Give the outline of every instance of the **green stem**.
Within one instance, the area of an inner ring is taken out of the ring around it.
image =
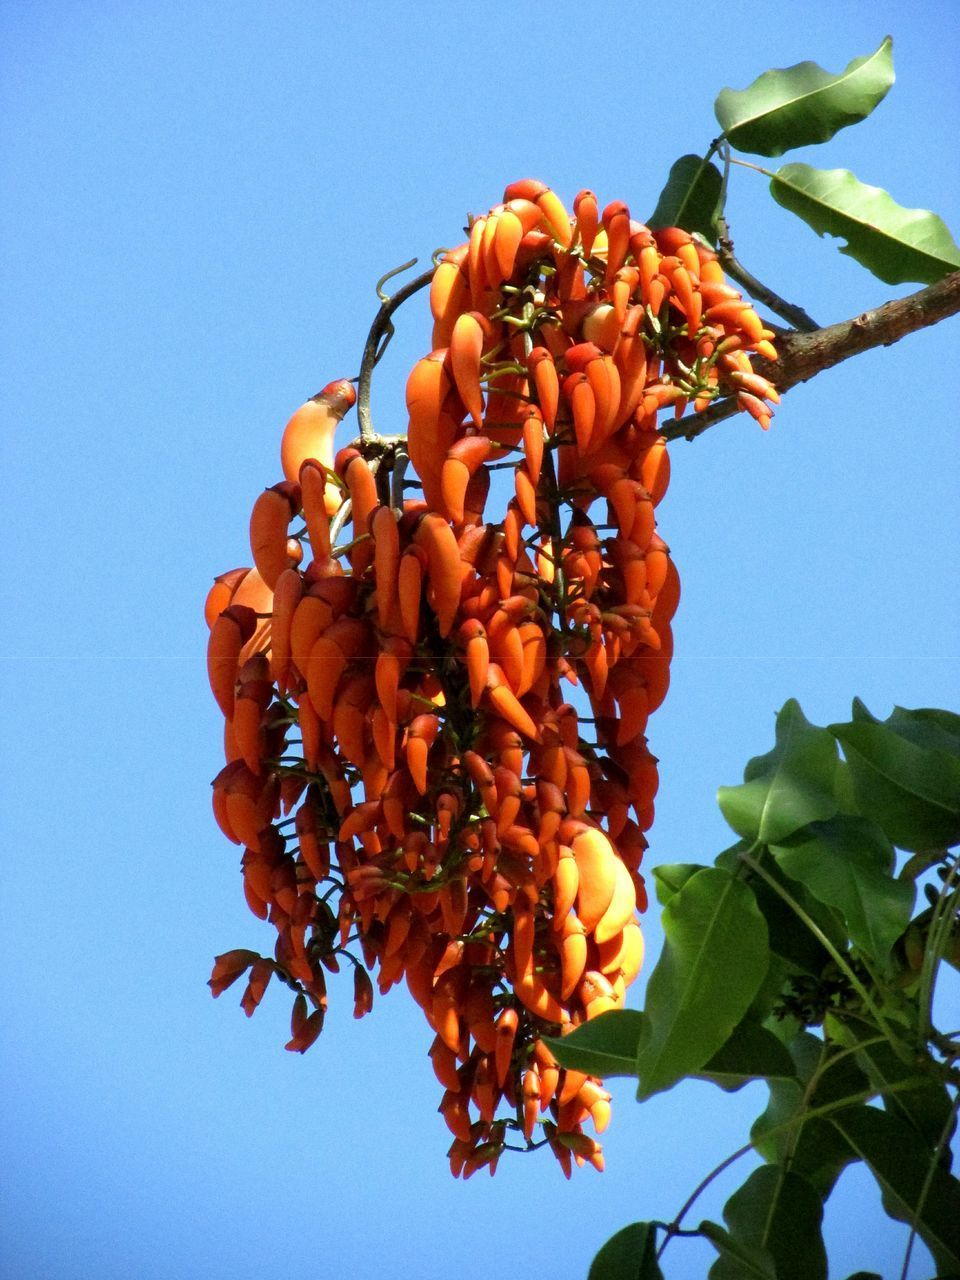
[[[805,1087],[801,1097],[798,1113],[794,1118],[796,1122],[788,1137],[783,1165],[785,1169],[788,1169],[795,1155],[805,1121],[804,1112],[813,1096],[827,1066],[828,1056],[828,1046],[825,1041],[822,1046],[819,1061]]]
[[[669,1240],[679,1232],[670,1229],[677,1227],[703,1191],[717,1176],[751,1150],[759,1149],[758,1144],[791,1129],[795,1123],[795,1116],[790,1120],[768,1129],[730,1155],[708,1175],[695,1190],[667,1228],[670,1233],[658,1252],[658,1260]],[[804,1120],[825,1116],[849,1106],[865,1103],[880,1095],[881,1091],[875,1089],[867,1089],[809,1110]],[[881,1092],[885,1095],[921,1087],[925,1082],[919,1078],[893,1083]]]
[[[861,998],[866,1008],[870,1011],[879,1027],[882,1027],[892,1046],[895,1038],[892,1034],[882,1014],[874,1002],[871,996],[845,958],[837,949],[826,935],[787,890],[782,886],[757,862],[747,853],[740,853],[738,858],[752,869],[788,905],[827,951]]]
[[[771,179],[776,175],[773,172],[758,165],[731,156],[731,163],[743,167],[756,171]]]
[[[930,1160],[917,1202],[911,1213],[910,1233],[908,1239],[899,1280],[907,1280],[909,1265],[919,1223],[932,1182],[942,1154],[947,1144],[960,1107],[960,1094],[954,1100]]]
[[[680,1234],[680,1223],[706,1188],[724,1171],[743,1156],[752,1150],[754,1146],[754,1142],[749,1142],[737,1150],[718,1165],[701,1181],[675,1216],[672,1222],[664,1225],[666,1232],[666,1236],[657,1253],[657,1260],[661,1257],[671,1239]]]
[[[960,858],[956,858],[944,880],[932,913],[922,965],[918,997],[921,1014],[920,1030],[921,1044],[928,1039],[932,1026],[932,1008],[937,971],[942,960],[946,942],[953,927],[953,915],[960,898],[960,883],[957,883],[960,872]]]
[[[336,547],[331,554],[332,559],[338,559],[349,552],[353,548],[362,543],[371,540],[372,535],[368,533],[363,533],[348,542]]]
[[[821,1057],[805,1088],[801,1101],[801,1113],[794,1117],[796,1128],[788,1141],[788,1148],[785,1164],[788,1168],[800,1139],[803,1126],[807,1118],[802,1112],[815,1092],[826,1073],[839,1062],[869,1047],[887,1042],[886,1035],[879,1035],[863,1042],[840,1050],[831,1056],[826,1053],[828,1047],[825,1042]]]

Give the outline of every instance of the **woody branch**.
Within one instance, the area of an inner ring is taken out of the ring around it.
[[[807,332],[785,330],[778,332],[776,342],[779,358],[777,362],[755,360],[754,368],[782,393],[851,357],[876,347],[892,345],[908,334],[936,324],[960,311],[960,270],[904,298],[893,300],[848,320]],[[740,412],[736,397],[721,400],[701,413],[692,414],[660,431],[669,440],[694,439],[713,425]]]

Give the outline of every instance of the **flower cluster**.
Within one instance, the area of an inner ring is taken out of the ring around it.
[[[554,193],[536,181],[509,186],[502,204],[471,222],[468,242],[440,257],[431,281],[432,349],[408,375],[406,452],[416,474],[403,498],[401,454],[358,441],[333,456],[333,431],[357,399],[350,381],[333,382],[293,415],[280,443],[284,480],[258,497],[249,524],[254,565],[219,577],[207,600],[210,684],[225,718],[226,765],[214,782],[214,811],[225,836],[241,846],[246,901],[278,931],[272,959],[242,949],[218,956],[210,985],[215,995],[249,971],[243,1006],[251,1014],[274,973],[296,992],[288,1049],[303,1051],[318,1037],[327,1004],[325,974],[353,964],[356,1017],[402,979],[427,1017],[454,1175],[495,1167],[504,1148],[548,1145],[568,1176],[573,1162],[604,1166],[600,1146],[582,1127],[606,1128],[610,1098],[599,1080],[557,1066],[547,1040],[622,1004],[644,955],[637,911],[647,905],[640,866],[659,779],[644,731],[667,690],[679,580],[654,518],[670,472],[657,415],[731,395],[766,427],[776,392],[750,368],[749,351],[774,359],[770,330],[723,278],[714,254],[677,229],[650,231],[618,201],[600,211],[592,192],[580,192],[571,218]]]

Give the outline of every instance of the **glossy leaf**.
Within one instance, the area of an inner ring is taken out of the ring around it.
[[[703,869],[701,864],[665,864],[653,868],[656,896],[661,905],[665,906],[677,891],[697,872]]]
[[[770,1080],[768,1107],[751,1128],[751,1137],[759,1153],[772,1164],[789,1159],[791,1169],[805,1178],[824,1200],[829,1195],[842,1170],[857,1157],[826,1116],[805,1117],[807,1110],[840,1101],[865,1090],[868,1082],[851,1057],[842,1058],[825,1070],[824,1042],[807,1031],[800,1031],[787,1046],[796,1067],[796,1080]],[[819,1070],[821,1074],[811,1096],[806,1091],[814,1073]]]
[[[743,91],[722,90],[715,103],[715,114],[731,145],[739,150],[767,156],[777,156],[793,148],[825,142],[841,129],[866,118],[886,95],[894,80],[891,38],[887,36],[875,52],[855,59],[838,75],[833,75],[809,60],[787,68],[767,71]]]
[[[714,164],[695,154],[687,154],[679,158],[671,167],[666,184],[660,194],[656,208],[647,223],[653,229],[674,226],[698,233],[715,246],[717,239],[716,219],[719,208],[722,184],[721,174]]]
[[[852,715],[854,721],[885,725],[899,736],[923,748],[941,750],[960,759],[960,716],[942,709],[907,709],[896,705],[886,721],[881,721],[872,715],[860,699],[855,698],[853,702]]]
[[[744,772],[745,782],[738,786],[720,787],[717,800],[727,822],[742,838],[776,844],[812,821],[826,819],[836,813],[835,776],[839,761],[836,745],[829,732],[809,724],[796,701],[790,699],[777,716],[775,746],[768,754],[750,760]]]
[[[633,1010],[610,1010],[580,1025],[568,1035],[561,1037],[545,1037],[545,1042],[561,1066],[603,1078],[618,1076],[635,1076],[637,1055],[647,1020],[643,1013]]]
[[[942,750],[922,747],[902,736],[888,724],[855,720],[849,723],[829,726],[841,744],[852,774],[858,802],[863,813],[878,823],[896,846],[912,852],[949,846],[960,841],[960,759]]]
[[[786,980],[788,969],[786,962],[775,954],[771,945],[770,959],[767,972],[751,1004],[744,1021],[763,1025],[770,1016],[773,1009],[779,1004]],[[782,1028],[775,1022],[773,1027],[768,1027],[783,1045],[789,1038],[779,1034]]]
[[[764,880],[754,876],[749,882],[768,927],[770,949],[773,954],[814,978],[819,977],[830,958],[827,950],[790,905]],[[846,946],[846,933],[839,915],[813,898],[804,887],[789,879],[773,859],[764,859],[764,866],[768,876],[784,888],[834,945],[843,951]]]
[[[744,1020],[734,1030],[729,1038],[696,1075],[717,1085],[727,1091],[735,1091],[750,1081],[758,1079],[795,1079],[796,1068],[788,1050],[777,1037],[756,1022]]]
[[[786,875],[802,884],[821,902],[841,912],[852,943],[878,962],[886,961],[894,944],[909,924],[915,894],[914,885],[893,878],[895,857],[893,848],[879,827],[863,819],[837,816],[826,822],[814,823],[796,835],[786,845],[771,846],[771,852]]]
[[[739,855],[744,852],[749,853],[755,842],[742,838],[717,855],[713,864],[732,873],[736,873],[740,868]]]
[[[717,1249],[719,1256],[709,1274],[712,1280],[718,1274],[722,1274],[726,1280],[777,1280],[773,1257],[769,1252],[740,1241],[718,1224],[707,1219],[699,1224],[698,1231]],[[717,1274],[716,1268],[722,1263],[726,1270]]]
[[[919,1077],[915,1066],[897,1055],[886,1039],[879,1039],[875,1028],[860,1018],[845,1013],[842,1018],[832,1015],[827,1018],[826,1030],[839,1044],[851,1047],[859,1046],[856,1061],[874,1088],[881,1092],[885,1110],[912,1127],[932,1153],[936,1148],[953,1110],[947,1087],[933,1079],[926,1081]],[[939,1161],[948,1172],[952,1163],[949,1141],[956,1126],[955,1118]],[[916,1087],[906,1089],[902,1087],[910,1079]]]
[[[634,1222],[616,1232],[602,1247],[593,1259],[588,1275],[588,1280],[663,1280],[663,1275],[656,1258],[656,1225],[649,1222]]]
[[[895,1116],[871,1107],[859,1106],[833,1116],[831,1122],[870,1169],[884,1193],[884,1202],[888,1212],[906,1222],[911,1222],[926,1183],[926,1198],[920,1209],[917,1231],[933,1254],[939,1274],[960,1268],[960,1183],[938,1166],[929,1169],[930,1155],[924,1143],[909,1126]]]
[[[749,1007],[766,974],[769,961],[767,927],[749,887],[723,870],[707,867],[690,878],[668,903],[662,914],[665,938],[662,953],[648,983],[646,1011],[648,1020],[637,1057],[640,1100],[670,1087],[685,1076],[700,1069],[728,1038]]]
[[[827,1280],[827,1259],[821,1233],[823,1210],[821,1199],[814,1188],[804,1178],[780,1165],[766,1165],[755,1170],[726,1203],[723,1214],[732,1238],[742,1245],[769,1253],[773,1259],[777,1280]],[[710,1270],[710,1280],[737,1280],[742,1273],[722,1255]]]
[[[960,251],[943,220],[931,211],[902,207],[883,189],[861,183],[852,172],[843,169],[821,170],[798,162],[781,167],[771,178],[771,192],[775,200],[809,224],[820,235],[829,234],[847,241],[839,248],[888,285],[907,282],[932,283],[960,268]]]

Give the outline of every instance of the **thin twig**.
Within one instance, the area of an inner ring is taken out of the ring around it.
[[[786,1121],[766,1129],[722,1162],[702,1181],[670,1224],[666,1224],[667,1237],[657,1254],[658,1260],[671,1238],[681,1233],[675,1229],[701,1193],[719,1174],[751,1150],[760,1150],[759,1144],[790,1130],[795,1123],[795,1116]],[[869,1102],[882,1091],[870,1088],[811,1108],[807,1113],[805,1120],[820,1118],[853,1106]],[[925,1082],[917,1077],[895,1082],[881,1092],[886,1095],[909,1091],[923,1086]]]
[[[406,468],[409,461],[409,457],[405,439],[395,445],[392,456],[390,501],[393,508],[402,513],[403,509],[403,496]]]
[[[672,1238],[680,1233],[680,1223],[706,1188],[724,1171],[743,1156],[754,1149],[754,1142],[749,1142],[734,1152],[712,1170],[697,1186],[677,1213],[671,1223],[665,1224],[666,1236],[657,1253],[658,1261]]]
[[[341,505],[334,516],[330,526],[330,539],[331,545],[335,545],[336,541],[345,524],[350,517],[352,508],[351,500],[348,498]]]
[[[820,327],[803,308],[786,300],[760,281],[742,265],[735,255],[733,242],[725,215],[725,197],[731,159],[730,146],[724,141],[721,148],[724,160],[724,170],[719,208],[716,220],[718,235],[718,255],[725,272],[743,286],[752,297],[802,332],[814,332]]]
[[[383,354],[392,331],[391,316],[400,305],[431,282],[435,271],[433,267],[410,281],[391,296],[386,296],[382,291],[382,285],[397,272],[408,269],[418,260],[414,259],[382,277],[377,286],[378,295],[384,300],[373,322],[364,348],[358,381],[357,411],[363,445],[368,447],[380,445],[381,439],[372,424],[369,405],[373,369]]]
[[[931,915],[922,965],[918,997],[921,1020],[919,1031],[923,1042],[927,1039],[932,1026],[932,1007],[937,971],[942,960],[946,942],[954,924],[957,903],[960,899],[960,885],[957,881],[960,870],[960,858],[956,858],[944,879]]]
[[[940,1158],[948,1142],[960,1108],[960,1096],[955,1098],[929,1162],[917,1202],[911,1212],[910,1230],[899,1280],[907,1280],[912,1251],[921,1217],[936,1169],[939,1167]]]
[[[802,332],[814,332],[820,327],[803,308],[784,299],[769,287],[765,285],[746,268],[735,255],[733,242],[730,237],[725,217],[718,218],[718,256],[726,274],[741,284],[754,299]]]

